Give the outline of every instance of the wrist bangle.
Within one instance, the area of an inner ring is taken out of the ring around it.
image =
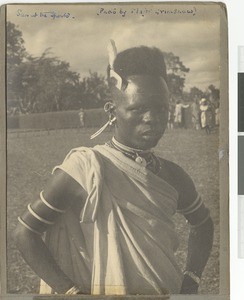
[[[194,273],[190,271],[186,271],[185,270],[184,275],[189,275],[187,276],[191,277],[191,279],[197,283],[199,285],[201,280],[200,277],[199,277]]]
[[[78,287],[75,286],[71,287],[65,294],[70,295],[74,294],[72,295],[80,293],[80,289]]]

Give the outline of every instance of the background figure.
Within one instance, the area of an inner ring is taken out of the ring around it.
[[[198,101],[196,98],[195,100],[192,104],[191,106],[192,114],[192,120],[193,128],[197,130],[199,130],[200,126],[199,121],[199,106]]]
[[[79,114],[80,122],[80,126],[82,129],[85,125],[84,118],[84,109],[82,108],[80,109],[78,114]]]
[[[180,101],[179,100],[176,102],[175,111],[175,115],[174,113],[175,119],[174,121],[177,128],[181,128],[182,126],[182,105]]]
[[[174,118],[175,110],[175,106],[171,103],[169,107],[168,123],[168,129],[173,129],[174,127]]]
[[[190,105],[188,104],[183,103],[182,106],[182,118],[181,127],[185,129],[187,129],[191,127],[192,125],[191,114],[190,109]]]
[[[205,98],[202,98],[200,102],[201,121],[201,127],[205,130],[207,134],[210,134],[212,128],[213,120],[213,116],[211,106],[210,106]]]
[[[219,102],[218,102],[216,107],[215,110],[215,126],[219,127],[217,126],[219,126],[220,117]]]

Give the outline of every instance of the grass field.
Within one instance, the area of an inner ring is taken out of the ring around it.
[[[88,129],[73,129],[69,130],[30,132],[24,132],[20,133],[12,132],[8,132],[7,147],[7,232],[8,236],[7,255],[8,289],[8,293],[37,293],[39,280],[38,278],[25,263],[16,249],[13,241],[11,237],[11,233],[15,227],[17,222],[17,217],[24,212],[27,204],[37,197],[50,176],[51,171],[54,166],[61,163],[67,153],[71,148],[79,146],[92,146],[96,143],[102,143],[110,138],[110,134],[106,133],[97,138],[95,142],[89,140],[89,136],[96,130]],[[218,183],[219,181],[218,150],[218,132],[207,135],[203,131],[185,130],[180,130],[167,131],[155,150],[155,153],[167,159],[174,161],[184,168],[192,177],[199,192],[202,196],[210,210],[215,224],[215,230],[214,243],[211,256],[205,269],[199,292],[205,294],[218,294],[219,284],[219,189]],[[181,245],[176,254],[177,259],[183,270],[186,254],[188,228],[183,217],[176,215],[175,221],[181,242]]]

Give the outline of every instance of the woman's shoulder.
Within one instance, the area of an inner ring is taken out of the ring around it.
[[[73,168],[76,166],[81,166],[85,167],[87,164],[88,166],[92,164],[92,158],[93,158],[95,154],[95,150],[91,147],[86,147],[80,146],[82,147],[78,147],[71,149],[65,157],[62,163],[53,169],[58,168],[65,165],[69,166]]]
[[[179,201],[178,205],[180,206],[183,205],[184,207],[184,202],[189,201],[196,198],[197,194],[196,190],[195,185],[191,177],[182,167],[175,163],[171,161],[161,158],[159,158],[161,163],[162,168],[161,169],[162,178],[168,182],[169,184],[175,188],[179,195]]]
[[[77,181],[80,185],[84,186],[86,183],[88,176],[87,174],[90,174],[90,170],[91,170],[94,164],[94,158],[93,160],[94,152],[92,148],[86,147],[78,147],[70,150],[68,154],[67,154],[62,162],[54,167],[52,174],[54,174],[58,171],[62,171]]]
[[[174,162],[160,157],[158,157],[160,161],[162,168],[164,169],[172,176],[176,179],[180,180],[184,180],[186,178],[190,178],[190,176],[188,174],[181,166]]]

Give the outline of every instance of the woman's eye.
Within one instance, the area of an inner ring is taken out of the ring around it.
[[[145,110],[141,107],[134,107],[136,108],[132,108],[131,111],[136,112],[142,112]]]

